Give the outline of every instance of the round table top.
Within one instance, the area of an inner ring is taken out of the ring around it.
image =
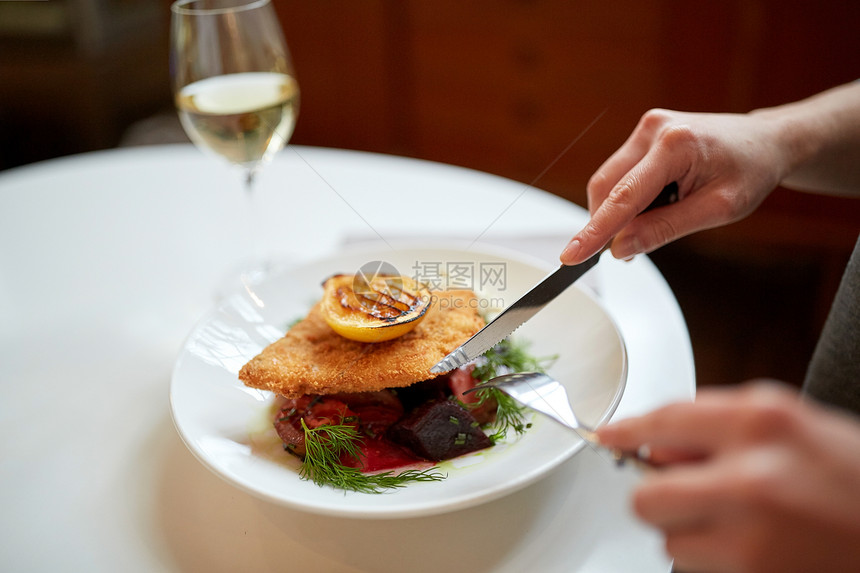
[[[616,468],[586,448],[540,481],[497,501],[443,515],[393,520],[346,519],[303,513],[257,499],[229,485],[204,468],[183,445],[171,422],[168,401],[171,368],[189,330],[215,303],[216,285],[252,251],[251,235],[260,235],[274,259],[296,264],[333,254],[346,246],[371,240],[390,247],[405,239],[460,241],[465,248],[502,247],[555,263],[566,242],[587,220],[583,208],[522,183],[443,164],[361,152],[289,146],[259,173],[252,201],[257,215],[252,226],[238,173],[187,144],[105,151],[44,162],[0,173],[0,441],[1,561],[11,570],[160,571],[235,570],[400,571],[408,561],[410,571],[668,571],[661,535],[638,522],[629,508],[629,496],[639,477],[632,468]],[[624,336],[629,360],[627,387],[614,418],[636,415],[672,401],[692,399],[695,389],[693,357],[685,322],[669,286],[646,256],[624,264],[605,255],[588,282]]]

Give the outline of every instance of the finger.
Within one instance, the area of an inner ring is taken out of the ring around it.
[[[623,226],[644,209],[663,188],[689,169],[676,165],[685,161],[686,153],[680,153],[675,149],[656,144],[664,128],[678,113],[665,110],[655,109],[644,114],[629,138],[594,174],[588,184],[587,190],[589,207],[592,219],[569,243],[560,257],[563,264],[576,264],[583,261],[601,249]],[[637,173],[637,169],[646,164],[652,172],[654,167],[663,168],[675,163],[674,169],[678,177],[663,177],[662,183],[652,178],[655,173]],[[642,202],[638,200],[643,190],[639,188],[643,182],[647,186]],[[632,198],[634,203],[627,205]]]
[[[731,464],[705,463],[697,465],[679,467],[649,474],[634,494],[634,507],[638,515],[645,521],[661,529],[665,534],[667,551],[676,561],[677,566],[686,571],[732,571],[731,564],[737,565],[738,541],[747,535],[743,530],[747,523],[733,501],[733,490],[725,484],[731,483],[734,470]]]
[[[617,234],[612,243],[612,253],[614,257],[624,259],[637,254],[648,253],[679,238],[699,231],[716,227],[741,218],[746,213],[731,199],[734,194],[730,189],[716,186],[706,187],[688,193],[684,199],[668,206],[644,213],[634,219]]]
[[[635,451],[645,443],[654,450],[665,448],[680,451],[707,454],[721,446],[724,442],[727,422],[732,419],[736,405],[729,392],[722,391],[702,392],[695,403],[680,402],[668,405],[645,415],[620,421],[600,428],[596,430],[597,437],[602,445],[627,451]]]
[[[623,176],[629,172],[645,155],[651,144],[650,138],[645,137],[640,130],[636,130],[618,150],[610,156],[590,178],[586,188],[589,212],[593,215],[596,210]]]
[[[658,468],[677,464],[686,463],[699,462],[707,458],[709,453],[705,452],[682,449],[662,447],[656,447],[648,445],[639,451],[644,450],[647,454],[646,459],[649,465]]]
[[[598,251],[626,226],[654,200],[666,185],[680,178],[683,169],[677,166],[671,165],[666,161],[654,161],[652,150],[638,164],[619,181],[594,212],[586,225],[571,241],[561,255],[561,261],[565,264],[576,264],[588,258]]]
[[[796,391],[772,382],[758,381],[736,386],[702,389],[694,403],[681,402],[668,405],[645,415],[620,421],[597,429],[595,435],[603,446],[624,451],[638,451],[644,444],[650,448],[654,463],[670,463],[674,455],[681,461],[686,457],[693,459],[712,455],[718,451],[733,447],[738,443],[765,441],[788,435],[797,430],[798,409],[804,407]]]
[[[587,186],[589,212],[593,214],[613,188],[618,184],[622,177],[632,170],[634,166],[642,160],[653,145],[659,133],[675,114],[667,110],[653,109],[642,116],[636,126],[622,146],[606,160],[590,179]]]
[[[706,462],[674,466],[664,470],[648,473],[634,493],[633,506],[637,515],[646,522],[665,530],[674,530],[709,523],[719,516],[725,505],[724,484],[726,480],[720,465]]]

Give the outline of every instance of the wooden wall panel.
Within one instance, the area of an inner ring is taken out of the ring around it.
[[[413,101],[414,150],[416,154],[498,173],[530,183],[542,172],[600,115],[600,119],[537,184],[583,204],[585,180],[618,142],[611,134],[630,128],[638,116],[628,110],[644,108],[659,99],[658,47],[662,27],[653,2],[628,3],[618,8],[600,2],[502,2],[463,2],[412,3],[410,13],[414,85],[411,94]]]
[[[300,113],[293,140],[307,144],[388,152],[395,146],[397,137],[393,127],[396,118],[389,112],[394,97],[389,84],[392,74],[389,64],[390,51],[386,8],[384,0],[365,0],[358,2],[331,0],[274,0],[291,51],[301,91]]]

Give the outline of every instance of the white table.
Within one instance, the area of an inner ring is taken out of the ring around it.
[[[249,248],[243,229],[244,200],[236,173],[191,147],[181,145],[103,152],[37,164],[0,174],[0,541],[0,564],[8,571],[403,571],[668,571],[660,536],[637,522],[627,507],[636,472],[615,469],[588,449],[582,451],[545,479],[498,502],[446,515],[423,518],[365,521],[317,516],[270,505],[235,489],[206,470],[184,447],[171,424],[167,397],[171,368],[186,334],[213,304],[213,287]],[[586,221],[583,209],[520,183],[449,166],[371,154],[309,148],[288,148],[259,176],[260,229],[276,252],[307,260],[329,254],[356,237],[457,236],[469,243],[511,245],[554,261],[568,237]],[[691,399],[695,389],[692,353],[684,321],[669,287],[647,257],[626,264],[608,258],[597,268],[596,287],[625,338],[629,354],[629,379],[615,419],[647,411],[670,401]],[[486,523],[484,530],[464,530],[458,523]]]

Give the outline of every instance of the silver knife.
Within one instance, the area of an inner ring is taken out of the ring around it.
[[[459,347],[445,357],[429,370],[433,374],[441,374],[455,369],[479,357],[508,336],[597,264],[601,254],[609,248],[608,244],[596,254],[577,265],[563,265],[540,282]],[[678,200],[678,184],[673,182],[666,186],[656,198],[643,212],[673,203]]]

